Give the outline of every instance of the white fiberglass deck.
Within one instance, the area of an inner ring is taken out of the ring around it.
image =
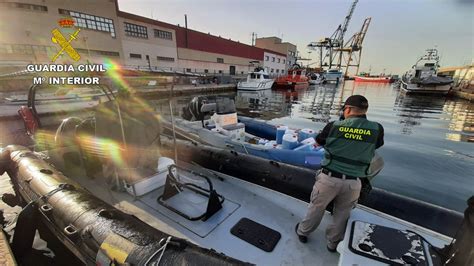
[[[207,221],[189,221],[157,203],[156,199],[162,192],[162,187],[136,199],[125,192],[117,192],[109,191],[103,180],[83,177],[75,179],[92,193],[105,201],[126,212],[134,215],[145,222],[158,229],[174,236],[187,239],[206,248],[211,248],[240,260],[260,265],[382,265],[380,263],[352,253],[347,247],[347,242],[341,242],[337,250],[342,254],[340,259],[339,253],[331,253],[326,250],[326,243],[324,232],[331,218],[330,214],[326,214],[320,226],[314,233],[310,235],[308,243],[300,243],[294,231],[296,223],[300,221],[306,211],[307,203],[282,194],[223,174],[219,174],[223,181],[218,179],[216,174],[208,170],[192,166],[193,170],[209,177],[218,193],[226,198],[222,209]],[[266,252],[232,235],[229,231],[240,219],[245,217],[278,231],[282,237],[272,252]],[[353,210],[348,227],[354,219],[402,229],[408,228],[419,233],[436,245],[441,245],[448,243],[450,239],[371,209],[360,206]],[[186,199],[174,202],[175,205],[190,204],[182,209],[197,214],[204,210],[207,202],[203,199],[192,195]],[[207,188],[207,183],[196,183]],[[346,240],[350,230],[346,232]],[[199,202],[205,205],[199,207]]]
[[[134,200],[132,196],[123,192],[108,191],[106,183],[98,179],[90,179],[86,177],[82,177],[75,180],[101,199],[163,231],[177,237],[185,238],[206,248],[212,248],[227,255],[241,260],[259,265],[336,265],[340,255],[327,252],[324,231],[331,216],[326,216],[323,220],[320,228],[313,233],[306,244],[300,243],[294,231],[296,223],[305,215],[307,203],[244,181],[223,175],[224,182],[201,170],[200,172],[210,177],[216,191],[226,199],[224,206],[217,214],[206,222],[200,221],[191,222],[159,205],[156,200],[161,193],[162,189],[155,190]],[[272,252],[266,252],[230,234],[230,230],[243,216],[280,232],[281,238]],[[202,183],[201,186],[206,187],[207,183]],[[195,199],[191,199],[194,203],[199,202]]]

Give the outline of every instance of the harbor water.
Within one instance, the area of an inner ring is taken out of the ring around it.
[[[268,90],[255,92],[241,91],[219,94],[225,96],[234,98],[239,114],[271,121],[274,125],[283,125],[293,128],[307,128],[317,131],[322,130],[326,123],[339,119],[339,111],[345,99],[352,94],[361,94],[369,99],[368,119],[382,123],[385,130],[385,145],[378,150],[385,160],[385,168],[373,181],[374,186],[461,212],[465,209],[465,200],[474,193],[474,108],[474,104],[466,100],[433,96],[421,96],[407,95],[387,84],[356,83],[351,80],[337,86],[333,84],[312,86],[305,90],[290,91],[280,90]],[[42,261],[37,265],[46,265],[50,263],[63,263],[68,260],[58,254],[68,253],[61,248],[54,249],[54,253],[45,246],[45,242],[38,235],[35,239],[35,254],[31,255],[32,260]],[[4,210],[8,234],[13,233],[16,215],[22,210],[18,207],[10,208],[0,201],[0,208]],[[147,98],[146,102],[165,118],[170,116],[168,99]],[[179,116],[183,107],[196,95],[172,98],[174,116]],[[0,179],[0,193],[12,193],[11,184],[5,174]],[[50,247],[53,240],[47,240]],[[77,265],[77,260],[70,265]]]
[[[474,193],[474,130],[474,103],[462,99],[423,95],[407,95],[388,84],[347,82],[337,85],[331,84],[312,86],[305,90],[289,91],[280,90],[248,91],[240,91],[222,94],[235,99],[239,115],[243,115],[268,120],[277,125],[284,125],[295,128],[307,128],[320,131],[327,122],[337,120],[339,116],[339,111],[345,99],[352,94],[363,94],[369,101],[368,119],[382,123],[385,130],[385,144],[379,151],[385,161],[385,168],[373,181],[374,186],[462,212],[465,207],[465,200]],[[166,117],[169,113],[168,99],[158,99],[148,98],[147,102],[159,113]],[[180,115],[182,109],[195,95],[173,98],[174,116]],[[0,182],[0,191],[5,192],[9,182]]]
[[[407,95],[388,84],[347,82],[338,85],[330,84],[322,86],[312,86],[305,90],[290,91],[268,90],[255,92],[241,91],[227,95],[235,99],[239,115],[255,117],[270,121],[276,125],[281,124],[296,128],[308,128],[320,131],[327,122],[337,120],[339,116],[339,111],[345,99],[354,94],[363,94],[369,101],[368,119],[381,123],[385,130],[385,145],[378,150],[385,160],[385,168],[373,181],[374,186],[461,212],[465,209],[466,199],[474,193],[474,130],[474,103],[462,99],[425,95]],[[184,105],[188,103],[192,96],[174,98],[174,114],[178,115]],[[148,100],[162,114],[169,113],[168,100]]]

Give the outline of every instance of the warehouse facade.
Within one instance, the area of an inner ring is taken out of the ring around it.
[[[51,41],[52,30],[58,28],[66,38],[73,35],[74,29],[80,29],[75,39],[70,44],[81,56],[80,62],[93,62],[98,63],[111,60],[127,68],[146,70],[160,70],[212,74],[243,75],[258,65],[265,67],[270,74],[276,75],[282,73],[288,63],[287,54],[268,48],[261,48],[225,38],[125,12],[119,10],[118,1],[103,0],[65,1],[18,0],[0,3],[0,13],[2,20],[11,22],[0,24],[2,35],[0,42],[0,67],[22,67],[32,63],[51,63],[51,58],[62,48]],[[75,24],[73,28],[63,28],[58,22],[65,19],[73,19]],[[71,63],[71,59],[63,54],[55,63]]]

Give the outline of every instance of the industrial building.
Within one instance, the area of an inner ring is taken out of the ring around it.
[[[9,1],[0,3],[0,16],[5,23],[0,23],[0,65],[4,68],[23,67],[30,63],[51,63],[51,58],[59,51],[58,45],[52,42],[52,29],[59,28],[58,21],[62,18],[69,17],[75,20],[76,24],[81,30],[76,39],[71,43],[75,49],[81,56],[81,62],[90,61],[99,61],[105,57],[115,60],[121,60],[122,46],[117,27],[118,21],[115,1],[51,1],[29,0],[27,1]],[[56,63],[64,63],[72,60],[64,56],[58,59]],[[62,29],[64,34],[72,34],[73,29]]]
[[[119,10],[117,1],[104,0],[92,1],[64,1],[18,0],[0,3],[0,13],[2,20],[12,22],[0,24],[2,35],[0,42],[0,68],[23,67],[30,63],[51,63],[51,58],[62,48],[51,41],[52,30],[58,27],[66,39],[78,28],[77,38],[71,41],[71,45],[81,56],[80,62],[101,62],[105,59],[110,59],[128,68],[156,71],[173,71],[197,73],[243,75],[257,65],[265,67],[269,73],[274,76],[284,73],[288,66],[295,61],[292,57],[295,46],[290,47],[291,53],[278,46],[261,47],[248,45],[240,42],[206,33],[125,12]],[[73,18],[76,27],[66,28],[58,24],[59,20]],[[63,55],[54,63],[66,63],[72,61],[69,57]]]
[[[256,38],[255,46],[264,49],[277,52],[286,56],[285,61],[286,61],[285,66],[285,71],[295,63],[296,63],[297,53],[297,46],[288,42],[282,42],[281,38],[276,37],[271,37]]]

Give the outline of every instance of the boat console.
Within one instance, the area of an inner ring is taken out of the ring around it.
[[[227,98],[217,98],[215,103],[216,109],[215,113],[211,117],[209,122],[204,126],[211,130],[230,137],[235,140],[241,141],[245,141],[245,124],[238,122],[237,113],[235,105],[234,100]],[[203,106],[205,111],[208,107]]]

